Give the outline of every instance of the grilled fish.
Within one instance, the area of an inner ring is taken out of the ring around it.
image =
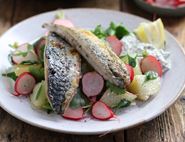
[[[94,34],[89,31],[83,29],[73,28],[68,28],[63,26],[59,26],[51,24],[44,24],[43,27],[58,34],[74,47],[75,47],[80,54],[92,65],[92,67],[104,77],[104,79],[108,80],[115,85],[120,87],[124,87],[130,83],[130,79],[129,74],[126,67],[119,58],[111,49],[107,43],[97,38]]]
[[[81,60],[79,55],[75,48],[71,47],[69,44],[56,34],[54,33],[50,33],[47,38],[45,51],[44,55],[45,71],[45,77],[47,85],[46,84],[47,91],[46,89],[48,99],[54,111],[58,113],[63,113],[68,106],[73,97],[76,93],[79,84],[81,68]]]

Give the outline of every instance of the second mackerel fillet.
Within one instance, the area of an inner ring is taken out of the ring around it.
[[[56,32],[59,35],[75,48],[88,62],[88,63],[92,65],[92,67],[104,77],[104,79],[109,81],[117,86],[121,87],[122,88],[127,86],[130,82],[130,78],[129,74],[125,65],[120,59],[111,49],[109,45],[105,42],[97,38],[94,34],[87,30],[83,29],[73,28],[69,28],[64,26],[60,26],[52,24],[44,24],[43,27],[48,29],[48,30],[52,32]]]

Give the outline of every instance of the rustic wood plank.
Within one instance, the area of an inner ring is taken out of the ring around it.
[[[37,14],[40,13],[48,11],[55,10],[61,8],[72,8],[83,7],[94,8],[92,7],[101,8],[120,10],[119,0],[113,0],[115,1],[109,0],[74,0],[76,1],[72,0],[36,0],[38,1],[27,0],[26,3],[21,0],[16,0],[16,8],[15,15],[13,21],[13,23],[16,23],[24,19]]]
[[[153,14],[147,13],[149,12],[144,11],[136,6],[136,5],[133,0],[121,0],[121,6],[120,4],[121,11],[129,13],[143,17],[148,19],[151,20],[153,19]]]
[[[0,0],[0,35],[6,31],[11,25],[11,21],[13,10],[12,12],[13,8],[13,0]]]
[[[0,141],[5,142],[19,142],[23,141],[28,142],[38,141],[43,142],[56,142],[60,141],[69,142],[79,142],[77,141],[84,142],[102,142],[106,141],[107,142],[112,142],[115,140],[114,137],[115,134],[107,134],[109,135],[98,137],[100,136],[84,136],[72,135],[62,134],[45,130],[35,127],[32,126],[18,120],[8,114],[2,110],[0,110],[1,115],[0,116]],[[24,2],[21,0],[15,0],[15,10],[13,13],[13,18],[12,20],[8,19],[7,21],[12,21],[13,25],[14,24],[26,18],[45,11],[54,10],[58,8],[82,7],[97,7],[115,9],[119,9],[119,5],[118,4],[119,0],[115,0],[113,3],[111,0],[85,0],[87,1],[79,0],[75,1],[69,0],[70,1],[64,0],[39,0],[35,1],[31,0],[26,0],[28,1]],[[8,28],[6,28],[1,32],[3,32]],[[1,9],[0,10],[0,16],[1,14]],[[0,24],[2,23],[0,20]],[[0,7],[1,8],[1,4]]]
[[[151,121],[142,125],[129,129],[125,132],[125,137],[119,137],[122,139],[126,139],[127,142],[179,142],[184,142],[185,140],[185,123],[184,125],[185,119],[185,91],[184,91],[181,98],[171,107],[164,113],[162,115]],[[177,18],[162,17],[163,23],[164,21],[165,28],[172,33],[183,46],[185,49],[185,28],[184,30],[185,24],[185,17]],[[150,20],[154,19],[153,18],[153,14],[149,14],[145,11],[139,8],[135,5],[133,1],[125,0],[126,1],[122,1],[122,5],[121,7],[122,11],[124,11],[144,17]],[[155,17],[159,17],[161,16],[157,16]]]

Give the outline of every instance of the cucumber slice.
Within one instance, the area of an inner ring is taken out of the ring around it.
[[[50,106],[47,98],[45,92],[45,82],[43,81],[39,83],[38,83],[35,87],[32,94],[30,96],[31,104],[35,107],[39,109],[43,109],[52,110],[51,106]]]
[[[38,83],[39,82],[43,80],[44,80],[44,69],[41,64],[34,64],[32,65],[15,65],[13,66],[16,76],[18,76],[23,73],[25,72],[29,72],[34,76]]]
[[[119,95],[113,92],[109,89],[107,90],[106,91],[100,100],[110,107],[113,108],[115,108],[121,101],[122,100],[126,100],[132,102],[136,99],[136,95],[132,94],[133,93],[126,92],[122,94],[119,94]]]

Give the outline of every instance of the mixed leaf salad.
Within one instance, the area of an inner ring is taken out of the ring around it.
[[[69,107],[64,112],[61,116],[67,119],[75,120],[79,120],[88,114],[92,114],[93,117],[100,120],[106,120],[116,117],[116,111],[132,105],[136,105],[136,100],[141,101],[147,101],[152,96],[158,93],[160,89],[162,76],[170,67],[169,54],[165,48],[165,34],[163,24],[161,19],[151,22],[141,23],[134,31],[130,31],[125,27],[121,23],[117,24],[113,22],[106,28],[98,24],[91,32],[104,42],[110,46],[112,50],[121,60],[123,65],[125,64],[130,76],[131,83],[123,89],[106,80],[90,65],[83,58],[81,62],[82,62],[80,85],[77,92],[70,103]],[[15,82],[13,95],[17,97],[22,96],[29,97],[31,103],[34,108],[41,109],[49,112],[53,112],[53,109],[49,100],[46,94],[46,87],[47,89],[45,78],[44,54],[47,35],[40,38],[35,43],[25,43],[20,45],[16,42],[9,46],[13,49],[9,56],[12,67],[5,71],[2,75],[13,79]],[[62,25],[68,27],[73,27],[74,25],[67,19],[65,19],[63,13],[58,13],[53,23],[57,25]]]

